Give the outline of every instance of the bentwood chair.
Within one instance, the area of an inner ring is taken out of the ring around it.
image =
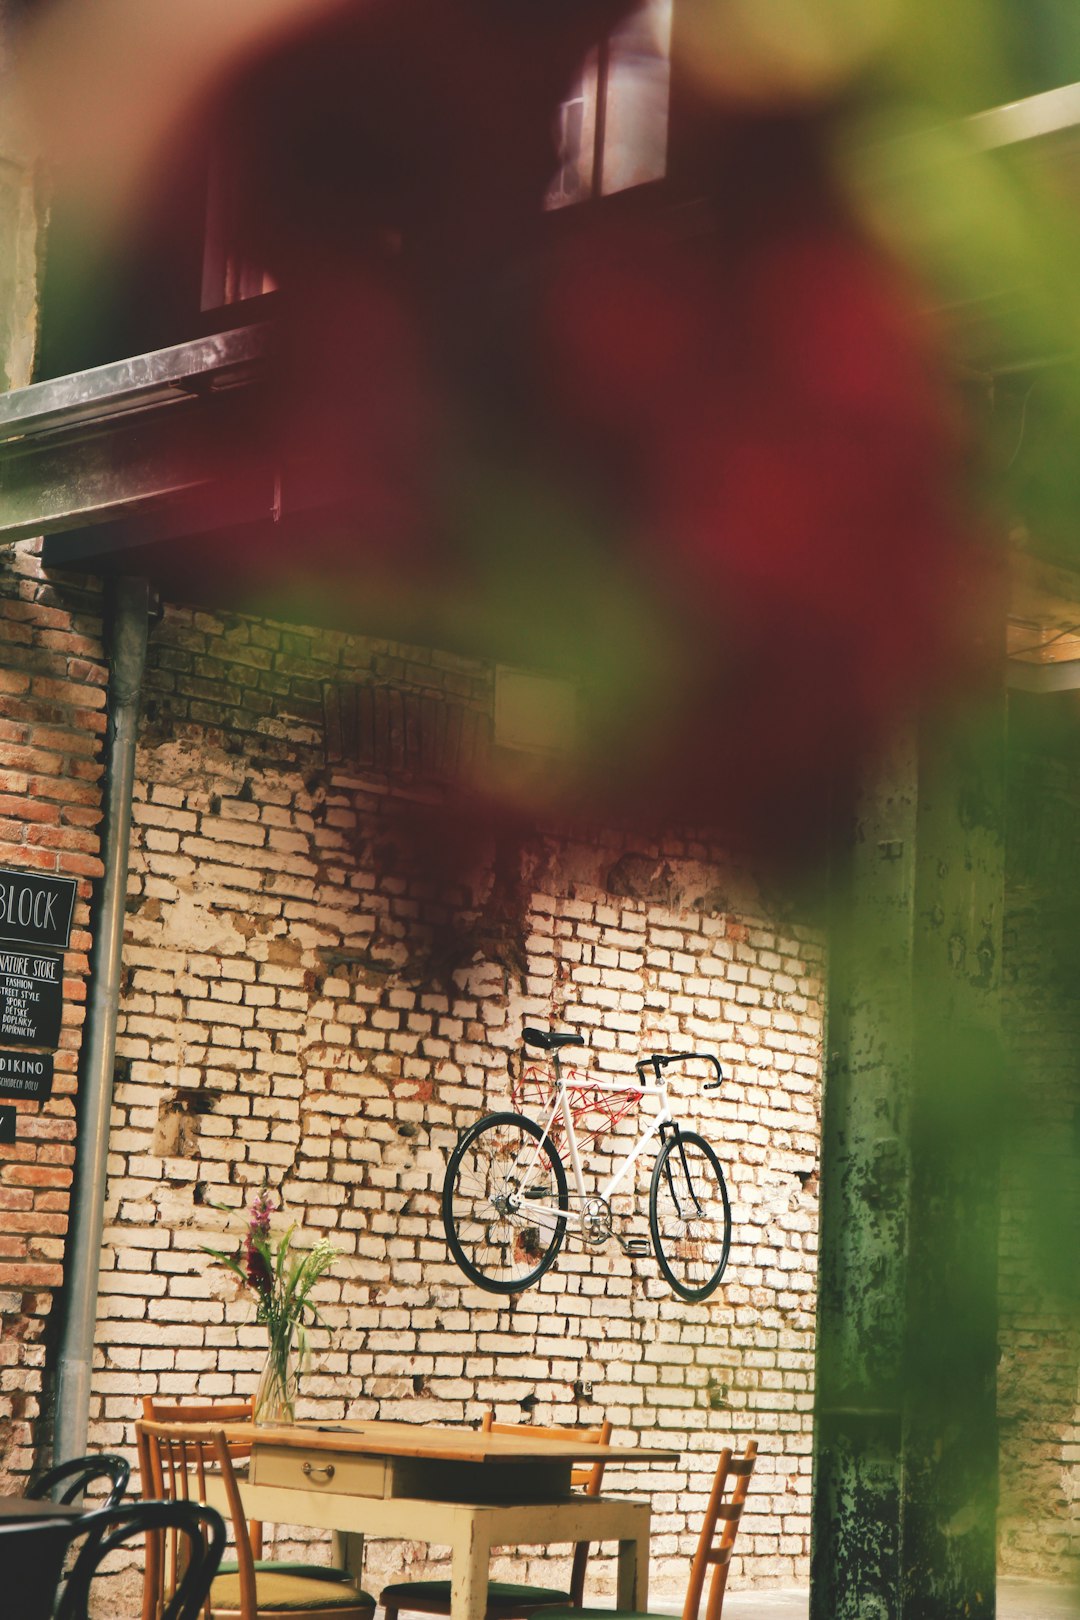
[[[139,1536],[161,1535],[167,1531],[184,1538],[183,1570],[174,1595],[160,1613],[160,1620],[197,1620],[225,1546],[225,1522],[213,1509],[186,1502],[134,1502],[69,1519],[50,1519],[0,1526],[0,1567],[2,1574],[0,1613],[16,1620],[87,1620],[94,1580],[102,1563],[115,1548]],[[84,1543],[66,1580],[62,1570],[69,1550],[80,1540]]]
[[[64,1561],[72,1541],[80,1532],[80,1519],[49,1518],[0,1525],[0,1584],[3,1592],[0,1613],[18,1615],[21,1620],[50,1620],[62,1576]]]
[[[484,1620],[528,1620],[537,1610],[550,1605],[571,1605],[576,1612],[580,1612],[590,1546],[587,1541],[575,1545],[569,1590],[502,1582],[490,1582],[488,1589],[488,1604]],[[451,1584],[447,1579],[393,1583],[382,1590],[379,1601],[384,1606],[387,1620],[397,1620],[399,1610],[441,1615],[450,1615]],[[528,1426],[529,1435],[606,1446],[610,1437],[612,1424],[606,1420],[601,1425],[588,1429]],[[599,1494],[605,1464],[601,1458],[594,1464],[576,1465],[572,1471],[572,1484],[590,1497]],[[494,1423],[492,1412],[487,1412],[482,1425],[483,1432],[519,1435],[525,1425]]]
[[[206,1612],[209,1620],[283,1620],[302,1615],[305,1620],[373,1620],[375,1600],[359,1589],[341,1571],[322,1566],[254,1559],[232,1457],[223,1432],[210,1425],[140,1423],[136,1425],[138,1444],[153,1483],[154,1494],[170,1501],[206,1501],[208,1481],[219,1480],[232,1524],[236,1555],[235,1564],[222,1565],[211,1586]],[[175,1587],[177,1566],[175,1545],[169,1540],[155,1566],[155,1604],[160,1604]]]
[[[704,1620],[720,1620],[732,1553],[757,1455],[757,1443],[750,1440],[742,1457],[734,1458],[730,1449],[725,1449],[720,1457],[693,1563],[681,1620],[698,1620],[707,1569],[713,1568]],[[553,1607],[545,1610],[542,1620],[671,1620],[661,1615],[608,1609]],[[724,1527],[717,1538],[718,1523]],[[729,1482],[734,1482],[726,1500]]]
[[[101,1453],[68,1460],[51,1468],[41,1475],[25,1492],[27,1498],[37,1500],[51,1498],[56,1490],[62,1486],[58,1499],[61,1503],[70,1504],[83,1494],[89,1485],[100,1479],[108,1479],[111,1489],[100,1507],[111,1508],[118,1506],[125,1493],[132,1470],[127,1460],[116,1454]]]

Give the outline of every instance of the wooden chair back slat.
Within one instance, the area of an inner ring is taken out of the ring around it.
[[[217,1400],[206,1402],[187,1400],[170,1401],[156,1394],[142,1397],[145,1420],[171,1423],[224,1421],[239,1422],[252,1420],[254,1411],[254,1396],[229,1400]],[[157,1415],[152,1418],[148,1417],[151,1411]]]
[[[720,1620],[732,1552],[742,1515],[743,1507],[757,1458],[757,1443],[750,1439],[742,1457],[734,1458],[729,1447],[721,1453],[691,1570],[682,1620],[698,1620],[707,1571],[712,1568],[704,1620]],[[714,1545],[718,1524],[723,1526],[718,1543]],[[724,1499],[731,1481],[735,1483],[729,1498]]]
[[[141,1620],[156,1620],[157,1596],[162,1584],[162,1564],[164,1545],[162,1532],[147,1533],[145,1548],[143,1602]],[[154,1478],[153,1463],[148,1439],[142,1434],[140,1426],[136,1424],[136,1442],[142,1495],[144,1500],[160,1499],[161,1493]]]
[[[171,1401],[155,1395],[143,1396],[142,1417],[144,1421],[171,1424],[185,1423],[206,1424],[244,1423],[254,1421],[254,1396],[243,1399],[206,1402],[194,1401]],[[250,1442],[229,1441],[229,1450],[234,1459],[250,1455]]]

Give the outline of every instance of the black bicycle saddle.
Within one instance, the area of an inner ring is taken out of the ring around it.
[[[525,1027],[522,1032],[523,1043],[549,1051],[555,1051],[563,1047],[585,1045],[585,1039],[580,1033],[566,1032],[543,1031],[530,1027]]]

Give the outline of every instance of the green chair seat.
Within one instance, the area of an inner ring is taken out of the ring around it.
[[[445,1579],[397,1583],[384,1588],[380,1596],[380,1603],[406,1610],[418,1606],[424,1608],[432,1604],[442,1606],[449,1612],[451,1592],[451,1582]],[[568,1605],[571,1601],[569,1591],[531,1585],[494,1581],[488,1585],[488,1613],[503,1607],[517,1607],[523,1605]],[[570,1613],[577,1615],[582,1611],[570,1609]]]
[[[545,1609],[537,1620],[674,1620],[670,1613],[665,1615],[651,1612],[593,1608],[554,1607]]]
[[[316,1575],[281,1572],[291,1570],[289,1565],[277,1565],[265,1560],[256,1562],[256,1600],[260,1611],[338,1608],[375,1608],[375,1599],[345,1582],[324,1579],[324,1567]],[[232,1572],[217,1575],[212,1584],[210,1600],[212,1609],[240,1609],[240,1585],[239,1574],[234,1565]],[[291,1569],[306,1567],[293,1565]]]
[[[351,1576],[347,1570],[330,1565],[320,1565],[280,1560],[254,1560],[254,1568],[256,1573],[262,1572],[301,1576],[325,1581],[350,1582]],[[234,1560],[223,1560],[218,1569],[218,1576],[238,1573],[238,1563]]]

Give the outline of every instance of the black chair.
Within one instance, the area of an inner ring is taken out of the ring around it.
[[[224,1517],[213,1508],[193,1501],[141,1501],[88,1516],[94,1524],[81,1526],[90,1534],[65,1585],[57,1613],[57,1620],[88,1620],[91,1581],[103,1560],[117,1547],[143,1534],[173,1530],[186,1537],[186,1556],[180,1561],[183,1573],[169,1601],[164,1606],[159,1620],[198,1620],[226,1547],[227,1533]]]
[[[26,1620],[50,1620],[56,1595],[61,1582],[65,1557],[73,1539],[81,1532],[81,1516],[73,1520],[59,1517],[0,1525],[0,1614]]]
[[[67,1483],[59,1498],[60,1503],[70,1504],[83,1494],[89,1485],[96,1480],[105,1478],[111,1480],[112,1488],[101,1508],[114,1508],[120,1504],[130,1479],[131,1467],[127,1460],[119,1455],[106,1453],[72,1459],[54,1466],[39,1477],[24,1493],[27,1498],[41,1500],[52,1496],[54,1489]]]
[[[186,1550],[182,1576],[159,1620],[197,1620],[226,1547],[225,1520],[212,1508],[193,1502],[136,1501],[122,1506],[82,1515],[74,1520],[45,1520],[0,1527],[0,1580],[3,1600],[0,1611],[23,1620],[50,1620],[55,1608],[56,1620],[89,1620],[90,1587],[100,1565],[116,1547],[148,1533],[176,1530],[185,1538]],[[83,1540],[70,1574],[61,1586],[64,1561],[70,1547]]]

